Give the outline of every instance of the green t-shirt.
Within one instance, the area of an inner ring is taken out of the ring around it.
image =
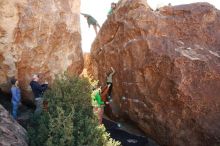
[[[101,105],[104,105],[104,102],[102,100],[98,89],[97,89],[93,91],[91,95],[92,99],[92,105],[95,107],[99,107],[100,109]]]
[[[113,13],[113,9],[111,8],[108,13],[108,15],[111,15]]]

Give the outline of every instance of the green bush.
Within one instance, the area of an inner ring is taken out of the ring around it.
[[[81,79],[78,77],[70,77],[65,75],[56,79],[52,87],[52,89],[45,93],[44,99],[48,101],[48,110],[43,112],[39,115],[34,115],[31,120],[31,123],[28,129],[30,145],[33,146],[119,146],[120,143],[110,138],[109,134],[105,130],[103,126],[98,125],[97,117],[93,113],[93,109],[91,103],[91,86],[87,78]]]

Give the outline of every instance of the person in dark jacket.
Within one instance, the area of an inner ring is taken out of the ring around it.
[[[21,98],[21,94],[18,84],[19,84],[17,79],[14,79],[14,77],[11,81],[12,86],[11,88],[12,100],[11,98],[12,108],[12,116],[16,121],[17,117],[17,112],[20,104],[21,104],[20,102]]]
[[[33,94],[34,94],[36,109],[35,108],[35,113],[40,113],[42,109],[43,99],[42,100],[43,93],[47,90],[48,86],[48,82],[43,83],[45,84],[40,84],[39,81],[39,75],[35,74],[34,74],[32,78],[32,82],[31,80],[30,85],[31,86]]]

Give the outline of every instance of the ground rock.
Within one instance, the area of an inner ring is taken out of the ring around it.
[[[3,107],[4,106],[0,105],[0,145],[3,146],[28,146],[27,141],[27,133],[25,129],[15,121]]]

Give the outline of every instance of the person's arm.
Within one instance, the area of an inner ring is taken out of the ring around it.
[[[83,16],[87,17],[91,16],[87,14],[82,14]]]
[[[40,84],[36,82],[35,84],[34,82],[34,88],[40,91],[40,92],[44,92],[47,88],[48,86],[49,85],[45,84],[40,85]]]
[[[115,73],[115,71],[113,67],[111,67],[112,72],[111,75],[113,76]]]
[[[111,85],[107,85],[101,92],[101,95],[103,95],[107,94],[108,90],[110,86]]]
[[[109,102],[105,100],[108,100],[106,99],[109,89],[110,85],[111,84],[107,85],[107,87],[103,90],[101,94],[101,98],[104,100],[101,100],[107,104],[109,104]]]
[[[90,27],[89,16],[88,18],[87,16],[87,22],[89,29]]]
[[[44,91],[48,89],[48,84],[43,84],[41,85],[42,91]]]

